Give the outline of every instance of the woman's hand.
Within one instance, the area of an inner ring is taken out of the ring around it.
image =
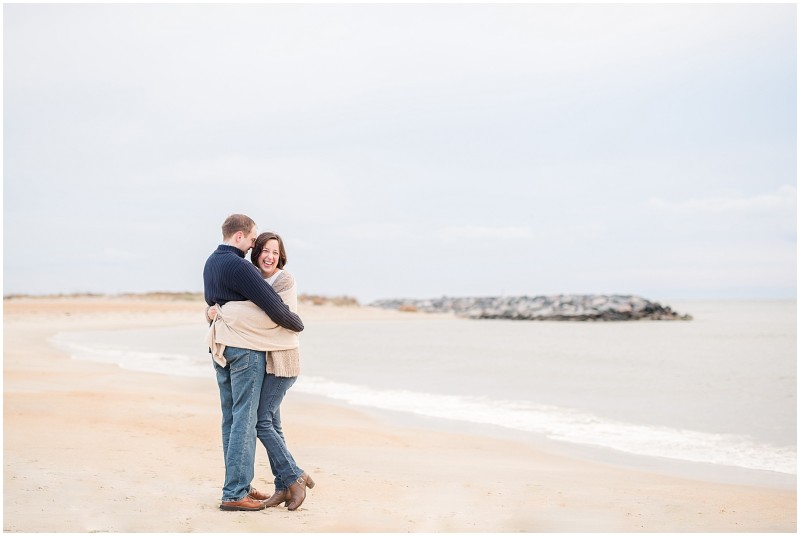
[[[215,305],[208,308],[206,313],[209,320],[209,321],[213,322],[217,314],[217,306]]]

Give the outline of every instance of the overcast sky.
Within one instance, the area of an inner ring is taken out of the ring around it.
[[[649,298],[794,298],[796,293],[797,7],[793,4],[617,5],[213,4],[4,4],[4,293],[202,291],[202,267],[221,240],[220,224],[229,213],[242,212],[284,237],[300,292],[355,296],[363,303],[379,298],[574,293],[633,293]]]

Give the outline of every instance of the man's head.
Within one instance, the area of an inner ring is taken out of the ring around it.
[[[255,242],[258,232],[255,222],[247,216],[242,214],[231,214],[224,222],[222,226],[223,242],[236,247],[245,253],[252,248]]]

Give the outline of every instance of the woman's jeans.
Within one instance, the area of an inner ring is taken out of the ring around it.
[[[280,414],[280,405],[287,391],[296,381],[297,377],[278,377],[273,374],[266,374],[262,385],[258,411],[258,420],[256,426],[256,434],[266,449],[271,469],[275,479],[275,491],[287,490],[293,484],[303,475],[303,470],[298,467],[287,447],[282,430]]]
[[[222,502],[242,500],[250,491],[250,485],[254,476],[254,466],[256,438],[255,424],[258,416],[258,406],[266,371],[266,352],[232,347],[227,347],[223,354],[227,362],[225,368],[214,362],[220,394],[222,414],[222,439],[225,462],[225,479],[222,496]]]

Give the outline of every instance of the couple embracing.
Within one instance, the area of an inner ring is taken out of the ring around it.
[[[294,277],[284,269],[286,254],[282,239],[274,233],[259,234],[254,220],[242,214],[232,214],[222,225],[223,243],[209,256],[204,269],[204,294],[208,306],[207,319],[210,323],[207,342],[213,357],[222,408],[222,440],[225,463],[225,477],[220,508],[224,510],[253,511],[283,503],[291,510],[295,510],[305,501],[306,487],[313,488],[314,482],[296,463],[286,445],[281,426],[280,404],[299,374],[299,334],[305,327],[296,312],[297,298]],[[266,449],[275,484],[275,492],[270,496],[252,488],[257,437]],[[245,254],[252,249],[250,261],[245,260]]]

